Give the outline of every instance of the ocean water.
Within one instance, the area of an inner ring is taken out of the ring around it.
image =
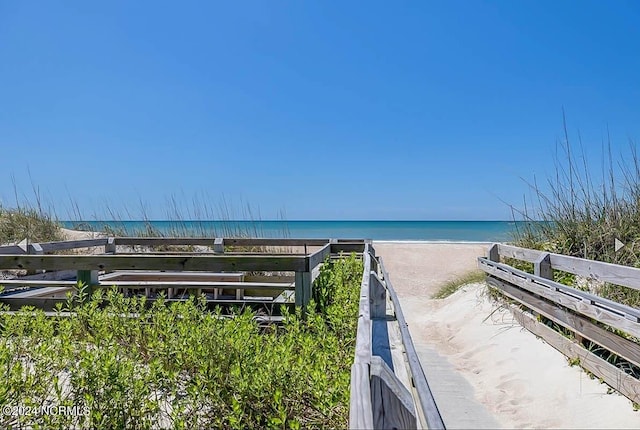
[[[430,241],[469,242],[499,242],[509,241],[519,222],[499,221],[280,221],[104,221],[64,221],[63,225],[67,228],[97,231],[119,231],[130,235],[142,232],[151,227],[165,236],[181,235],[226,237],[237,236],[276,238],[286,237],[293,238],[333,238],[370,239],[384,241]]]

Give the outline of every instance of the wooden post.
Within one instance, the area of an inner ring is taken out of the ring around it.
[[[377,274],[379,278],[380,276],[378,265],[378,262],[376,258],[370,254],[371,258],[371,270],[376,273],[376,276]]]
[[[43,255],[44,253],[42,246],[38,243],[30,243],[28,247],[28,254]]]
[[[77,280],[78,284],[82,283],[80,284],[87,286],[88,299],[92,295],[94,286],[99,285],[98,276],[98,271],[92,270],[77,270]]]
[[[311,272],[300,272],[296,271],[295,274],[295,305],[305,307],[307,306],[311,298],[311,293],[312,289],[311,282]]]
[[[222,238],[215,238],[214,241],[214,245],[213,249],[214,253],[219,254],[224,254],[224,239]]]
[[[376,257],[376,253],[375,249],[372,244],[372,240],[368,239],[364,241],[366,242],[364,243],[368,244],[368,247],[370,255],[374,258]]]
[[[534,263],[534,275],[546,279],[553,280],[553,272],[552,267],[550,261],[550,254],[546,253],[541,255]]]
[[[488,259],[491,261],[496,262],[500,262],[500,257],[498,244],[493,244],[490,248],[488,252]]]
[[[374,271],[370,271],[370,278],[369,286],[370,316],[372,318],[386,318],[386,289],[382,282]]]
[[[116,249],[115,238],[110,236],[107,240],[107,244],[105,244],[105,253],[107,254],[111,254],[115,255],[116,253]]]
[[[44,251],[42,247],[39,243],[31,243],[27,245],[27,252],[28,254],[37,255],[44,255]],[[35,270],[34,271],[30,271],[26,272],[29,274],[44,273],[47,271],[45,270]]]

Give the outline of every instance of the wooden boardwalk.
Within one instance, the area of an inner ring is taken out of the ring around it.
[[[313,281],[319,272],[319,266],[328,258],[336,258],[342,253],[357,253],[364,262],[361,287],[356,350],[352,373],[350,416],[350,428],[445,428],[416,353],[400,304],[382,260],[376,254],[371,242],[362,240],[181,238],[120,238],[116,237],[63,242],[37,243],[0,247],[0,270],[26,271],[29,275],[0,281],[5,290],[0,294],[0,302],[9,305],[9,313],[27,305],[42,309],[49,315],[64,316],[65,312],[54,311],[59,304],[67,302],[66,294],[83,284],[89,295],[99,288],[117,287],[124,295],[146,296],[149,305],[158,299],[161,292],[165,302],[186,300],[194,293],[204,293],[209,307],[250,307],[261,310],[260,317],[278,321],[281,305],[305,307],[312,296]]]
[[[475,399],[473,389],[469,384],[437,351],[432,345],[430,339],[431,333],[424,330],[422,321],[431,297],[439,288],[446,281],[475,268],[477,257],[486,253],[487,245],[462,245],[457,248],[454,257],[437,252],[441,244],[407,244],[401,252],[395,244],[374,243],[377,252],[382,258],[397,293],[418,358],[442,418],[442,426],[449,428],[499,428],[500,425],[487,409]],[[425,258],[425,250],[428,251],[429,258]]]

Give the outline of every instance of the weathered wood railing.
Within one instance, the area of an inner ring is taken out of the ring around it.
[[[443,429],[444,425],[419,361],[397,296],[381,259],[376,258],[374,248],[368,243],[363,252],[364,270],[360,293],[359,314],[355,357],[351,377],[350,428],[354,429],[391,428],[416,428]],[[389,325],[395,325],[399,328],[400,338],[395,341],[391,338]],[[408,376],[403,382],[400,371],[405,371]],[[398,355],[401,349],[404,353]]]
[[[487,257],[478,258],[478,266],[488,274],[488,283],[497,288],[505,295],[528,308],[533,314],[514,310],[514,314],[520,323],[535,334],[542,337],[549,343],[569,357],[579,359],[582,366],[636,403],[640,403],[640,380],[610,363],[586,347],[583,340],[587,340],[625,360],[634,366],[640,366],[640,310],[598,296],[594,294],[553,281],[554,270],[570,273],[594,281],[599,281],[640,290],[640,269],[495,243],[490,249]],[[534,274],[527,273],[502,262],[501,257],[534,263]],[[537,314],[574,333],[573,339],[568,338],[538,321]]]
[[[173,288],[204,289],[229,289],[242,290],[246,288],[287,289],[290,284],[273,282],[219,282],[222,280],[197,280],[193,276],[181,281],[118,281],[107,277],[102,281],[98,275],[116,271],[201,272],[212,274],[232,272],[294,272],[295,306],[305,306],[311,299],[314,270],[330,255],[342,252],[363,252],[364,240],[294,239],[178,238],[127,238],[116,237],[60,242],[34,243],[0,247],[0,270],[19,269],[30,271],[76,271],[75,281],[81,281],[92,289],[116,284],[123,288],[163,289],[171,294]],[[67,300],[61,297],[42,297],[42,291],[35,291],[26,298],[24,293],[0,297],[0,299],[14,308],[27,304],[50,310],[58,303]],[[28,287],[74,287],[74,280],[56,278],[48,279],[42,275],[36,275],[36,279],[24,279],[2,280],[0,284],[7,288]],[[133,253],[130,247],[191,246],[206,246],[213,252],[169,252]],[[87,255],[57,255],[50,254],[57,251],[104,246],[104,253]],[[239,249],[251,249],[265,247],[266,252],[235,252]],[[284,248],[285,252],[270,253],[269,248]],[[118,247],[127,247],[125,252],[118,252]],[[292,250],[297,247],[303,250]]]

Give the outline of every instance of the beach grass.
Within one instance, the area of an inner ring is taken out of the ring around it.
[[[529,183],[536,204],[525,204],[524,209],[511,209],[526,222],[519,225],[514,234],[514,243],[518,246],[611,263],[636,267],[640,267],[640,162],[634,146],[630,144],[630,155],[615,161],[610,140],[603,147],[603,163],[599,166],[592,165],[584,153],[581,140],[577,146],[571,142],[565,125],[564,140],[557,145],[554,176],[548,179],[546,186],[535,183]],[[594,285],[595,293],[632,306],[640,306],[640,296],[637,291],[623,287]],[[556,271],[553,276],[557,281],[570,285],[576,284],[576,276]],[[616,240],[627,245],[616,252]]]
[[[443,299],[453,294],[457,291],[462,287],[469,284],[481,282],[484,282],[486,276],[485,272],[479,270],[475,270],[467,273],[445,283],[432,297],[434,299]]]

